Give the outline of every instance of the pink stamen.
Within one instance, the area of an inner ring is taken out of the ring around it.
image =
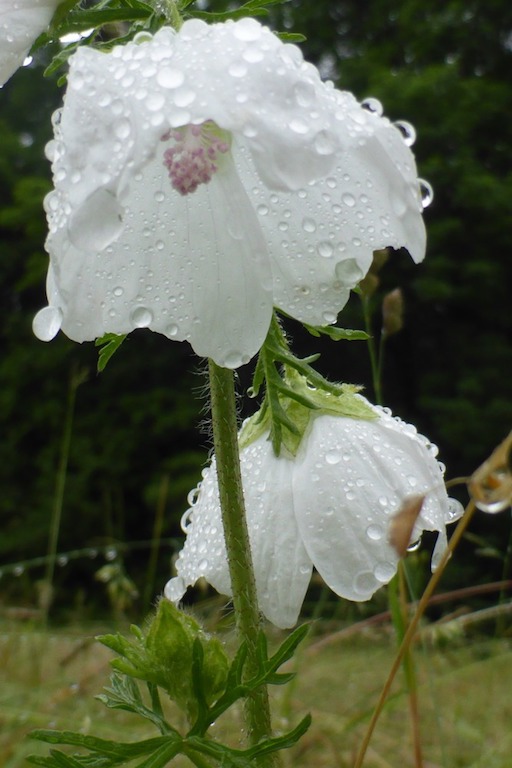
[[[213,121],[207,121],[199,125],[192,125],[169,131],[161,140],[174,140],[175,144],[164,151],[164,164],[168,171],[173,188],[183,195],[189,194],[195,191],[199,185],[208,183],[218,168],[217,159],[219,154],[224,154],[229,151],[230,145],[218,135],[219,130]]]

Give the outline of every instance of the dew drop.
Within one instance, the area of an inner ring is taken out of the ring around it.
[[[124,118],[116,122],[114,129],[114,133],[116,137],[122,140],[126,139],[130,136],[131,132],[131,125],[129,119]]]
[[[318,244],[317,248],[318,254],[324,258],[330,258],[333,253],[333,248],[331,244],[327,241],[323,241]]]
[[[143,328],[148,327],[151,323],[153,319],[153,313],[146,307],[142,306],[138,306],[134,308],[130,314],[130,320],[133,325],[137,328]]]
[[[120,286],[118,286],[113,289],[113,295],[117,297],[119,297],[123,295],[124,291],[124,289]]]
[[[314,148],[319,155],[329,155],[333,153],[335,149],[335,146],[333,138],[328,131],[320,131],[314,139],[313,144]]]
[[[411,542],[407,548],[407,552],[411,553],[417,551],[421,545],[421,535],[419,538],[412,542]]]
[[[342,200],[345,205],[349,207],[354,207],[356,202],[355,196],[350,193],[344,193],[342,196]]]
[[[400,132],[404,141],[407,146],[412,146],[416,139],[416,131],[413,125],[407,121],[399,120],[394,123],[394,125]]]
[[[333,465],[334,465],[340,462],[342,457],[340,453],[339,452],[335,450],[331,450],[326,453],[325,459],[328,464]]]
[[[192,524],[191,517],[193,509],[188,509],[182,516],[180,520],[180,526],[182,531],[187,534]]]
[[[355,576],[353,583],[353,588],[356,594],[366,597],[374,592],[380,585],[373,573],[369,571],[363,571]]]
[[[159,85],[164,88],[173,89],[180,87],[183,83],[185,79],[184,74],[179,70],[168,67],[164,67],[158,71],[156,78]]]
[[[433,189],[430,183],[423,179],[419,178],[418,180],[422,205],[424,209],[428,207],[432,202],[434,197]]]
[[[234,62],[228,67],[228,72],[232,77],[239,78],[243,78],[247,73],[247,67],[241,62]]]
[[[61,327],[63,319],[62,311],[58,307],[47,306],[39,311],[35,316],[33,320],[32,327],[34,335],[41,341],[49,342],[56,336]]]
[[[313,219],[309,218],[304,218],[302,222],[302,226],[303,230],[309,233],[311,233],[315,232],[317,227],[316,223]]]
[[[268,206],[264,204],[261,204],[257,206],[257,211],[260,216],[265,216],[268,214],[269,210]]]
[[[366,110],[379,116],[383,116],[383,107],[381,102],[377,99],[373,97],[369,97],[364,99],[361,104],[362,108]]]
[[[376,579],[381,582],[384,583],[388,582],[393,576],[395,572],[395,567],[392,563],[383,561],[378,563],[375,567],[373,572]]]
[[[308,125],[302,120],[298,118],[295,118],[289,122],[289,128],[295,133],[302,135],[307,133],[309,129]]]
[[[382,527],[378,525],[373,524],[368,526],[366,530],[366,534],[369,539],[373,541],[378,541],[382,539],[384,533]]]
[[[203,558],[199,561],[198,566],[198,570],[203,573],[206,572],[209,566],[209,561],[205,558]]]
[[[315,101],[316,96],[313,84],[306,81],[298,81],[294,87],[294,93],[298,106],[305,108],[310,107]]]
[[[91,194],[79,208],[75,210],[69,221],[68,228],[69,237],[73,245],[80,250],[87,251],[101,251],[117,239],[123,229],[123,222],[122,218],[123,210],[115,196],[104,188],[100,188]]]
[[[336,322],[337,316],[335,312],[324,311],[322,314],[323,321],[328,325],[332,324]]]

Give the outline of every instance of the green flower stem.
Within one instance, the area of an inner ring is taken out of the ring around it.
[[[247,677],[253,677],[258,670],[257,637],[260,630],[260,618],[245,511],[240,465],[234,380],[232,371],[218,366],[209,359],[209,369],[212,423],[220,500],[238,636],[240,641],[246,643],[248,651],[246,670]],[[250,740],[252,744],[271,736],[270,708],[266,686],[261,686],[246,701],[246,722]],[[273,755],[260,759],[259,765],[264,767],[277,765]]]

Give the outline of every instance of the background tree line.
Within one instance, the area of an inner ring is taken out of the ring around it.
[[[412,121],[418,133],[415,150],[420,174],[434,186],[435,200],[425,213],[429,239],[426,262],[415,267],[405,253],[394,254],[380,273],[381,284],[374,300],[375,334],[380,331],[380,302],[385,292],[401,285],[406,301],[405,329],[388,341],[384,371],[384,402],[437,443],[450,476],[471,473],[512,427],[512,400],[510,396],[511,345],[512,127],[508,116],[512,113],[512,7],[507,0],[343,0],[290,1],[272,9],[271,24],[278,29],[305,33],[304,54],[320,67],[322,74],[361,99],[371,95],[382,101],[387,117]],[[61,335],[48,345],[35,340],[30,329],[33,315],[43,304],[47,257],[43,247],[46,225],[41,201],[52,184],[43,146],[51,137],[50,115],[63,98],[53,82],[42,81],[39,63],[20,71],[0,92],[0,565],[45,554],[70,388],[79,376],[59,545],[61,552],[104,542],[151,539],[161,480],[168,477],[163,536],[179,535],[179,519],[186,506],[186,493],[196,484],[209,449],[208,435],[197,430],[203,416],[201,364],[185,344],[172,343],[145,330],[133,333],[102,375],[96,375],[97,352],[92,344],[76,345]],[[363,343],[324,343],[320,368],[334,378],[365,384],[372,397],[368,355]],[[510,516],[480,519],[475,529],[503,556],[507,547]],[[58,581],[62,592],[90,581],[92,565],[78,560]],[[466,565],[475,580],[502,575],[499,560],[469,558]],[[0,595],[31,600],[32,576],[25,581],[0,580]],[[338,321],[344,327],[363,327],[359,300],[355,295]],[[299,352],[317,346],[299,328],[289,326]],[[138,551],[130,567],[142,578],[148,556]],[[169,574],[168,550],[161,557],[158,589]],[[200,7],[222,9],[226,4],[215,0]],[[254,404],[244,399],[240,407],[249,413]],[[249,380],[250,370],[239,371],[242,383]]]

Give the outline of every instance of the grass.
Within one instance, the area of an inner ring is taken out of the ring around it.
[[[47,748],[25,738],[34,727],[78,730],[127,741],[156,735],[148,728],[129,715],[108,711],[93,698],[108,680],[110,652],[92,640],[93,636],[110,628],[85,626],[55,631],[41,631],[15,622],[0,624],[0,767],[13,768],[26,765],[25,756],[32,752],[47,753]],[[481,636],[471,638],[444,633],[439,641],[416,648],[424,768],[510,768],[512,749],[512,641]],[[394,640],[389,627],[372,628],[357,634],[331,636],[328,642],[320,635],[322,624],[316,625],[316,635],[300,653],[298,678],[287,688],[278,688],[273,703],[276,729],[292,726],[308,711],[314,716],[312,728],[286,758],[287,768],[350,768],[376,700],[393,659]],[[364,763],[365,768],[412,768],[414,763],[403,678],[399,676],[377,727]],[[242,741],[240,712],[214,727],[235,746]],[[172,763],[178,767],[190,764],[184,760]]]

